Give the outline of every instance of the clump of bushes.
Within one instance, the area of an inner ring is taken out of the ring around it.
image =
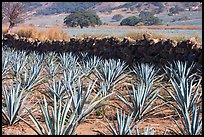
[[[17,30],[16,29],[15,33],[22,37],[33,38],[37,38],[37,31],[35,27],[36,26],[32,26],[31,25],[27,26],[26,27],[24,26],[19,26]]]
[[[120,23],[121,26],[126,25],[132,26],[136,26],[136,25],[138,26],[143,25],[147,26],[156,25],[160,25],[162,23],[162,19],[161,21],[158,17],[155,17],[153,13],[147,12],[142,11],[141,13],[140,11],[139,17],[133,16],[128,17],[122,20]]]
[[[20,26],[13,32],[15,33],[21,37],[31,38],[35,38],[40,40],[43,41],[48,40],[46,39],[53,40],[68,40],[70,38],[69,34],[66,33],[61,30],[62,29],[56,28],[51,28],[47,30],[37,30],[35,26],[34,25],[31,25],[27,26],[23,26],[25,27]]]
[[[65,25],[69,26],[74,27],[80,26],[81,28],[90,26],[101,25],[102,23],[102,22],[99,17],[95,12],[91,11],[77,11],[73,13],[72,13],[64,18],[64,21]]]

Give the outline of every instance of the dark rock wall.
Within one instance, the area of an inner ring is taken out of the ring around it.
[[[174,40],[167,39],[161,40],[148,38],[148,39],[138,40],[133,40],[126,38],[120,40],[114,37],[106,38],[85,38],[83,39],[71,38],[70,41],[53,41],[47,40],[43,42],[36,39],[20,37],[20,38],[15,34],[4,34],[2,38],[3,46],[7,45],[9,47],[14,48],[18,50],[25,50],[29,52],[32,51],[37,51],[40,53],[54,51],[58,53],[69,52],[77,53],[80,52],[87,52],[90,54],[99,56],[106,59],[111,58],[116,59],[120,59],[126,61],[130,66],[136,62],[145,62],[162,65],[168,62],[172,62],[174,60],[178,60],[192,62],[196,62],[202,67],[202,45],[191,40],[182,41],[178,42]]]

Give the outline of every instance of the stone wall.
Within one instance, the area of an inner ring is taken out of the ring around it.
[[[121,40],[115,37],[103,38],[82,38],[84,39],[71,38],[70,41],[53,41],[47,40],[43,42],[36,39],[20,37],[15,34],[4,34],[2,37],[3,42],[3,46],[7,45],[8,46],[20,50],[33,51],[37,51],[41,53],[45,52],[54,51],[58,53],[65,52],[75,52],[73,53],[82,52],[86,52],[105,58],[121,59],[125,61],[130,65],[136,62],[149,62],[155,64],[164,64],[170,62],[174,60],[178,60],[192,62],[196,62],[202,66],[202,45],[198,43],[193,39],[178,42],[178,41],[167,39],[153,39],[144,35],[144,40],[134,40],[127,38]]]

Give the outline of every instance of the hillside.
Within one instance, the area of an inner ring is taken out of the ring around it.
[[[34,10],[35,11],[35,15],[49,15],[53,14],[70,13],[74,12],[77,10],[93,10],[97,12],[108,13],[110,13],[114,11],[122,11],[128,13],[137,13],[141,11],[150,11],[155,13],[156,14],[162,13],[164,12],[168,12],[170,8],[174,8],[175,6],[179,7],[182,11],[189,10],[202,10],[202,3],[198,2],[25,2],[28,11]]]

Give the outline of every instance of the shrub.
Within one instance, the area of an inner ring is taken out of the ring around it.
[[[33,26],[21,26],[19,27],[18,27],[17,31],[15,33],[22,37],[31,38],[36,38],[37,36],[37,31],[35,27]]]
[[[85,25],[86,27],[89,26],[101,25],[102,23],[102,22],[99,17],[95,12],[91,11],[78,11],[74,13],[72,13],[64,18],[64,21],[65,25],[73,27],[78,26],[80,26],[82,29]]]
[[[17,30],[13,32],[15,33],[21,37],[31,38],[35,38],[41,40],[39,41],[44,41],[48,39],[51,40],[68,40],[68,38],[70,38],[69,34],[64,32],[60,28],[54,27],[55,28],[50,28],[47,30],[37,30],[35,26],[33,25],[30,25],[26,26],[21,26],[17,27]]]
[[[141,18],[141,22],[145,23],[143,24],[145,25],[149,25],[147,26],[152,25],[157,25],[161,24],[161,20],[157,17],[155,17],[153,13],[149,12],[146,12],[142,11],[141,13],[140,11],[139,17]]]
[[[68,39],[69,36],[64,32],[61,30],[57,28],[52,28],[48,30],[47,34],[47,38],[51,40],[64,40]]]
[[[140,22],[140,18],[133,16],[129,16],[131,17],[128,17],[122,20],[120,23],[121,26],[127,25],[131,26],[135,26],[136,24]]]
[[[157,17],[154,16],[154,14],[147,12],[141,12],[139,16],[139,18],[134,16],[128,17],[122,20],[120,24],[121,25],[127,25],[131,26],[140,25],[148,25],[146,26],[153,25],[157,25],[161,24],[162,20],[161,20]]]

